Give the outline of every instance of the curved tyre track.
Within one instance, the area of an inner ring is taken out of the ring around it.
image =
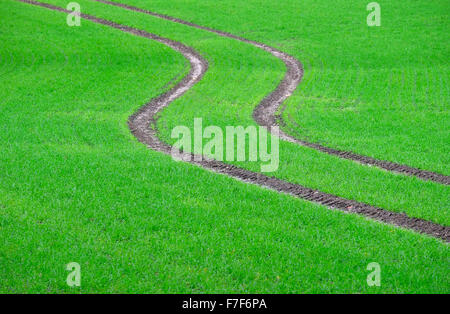
[[[258,185],[332,208],[351,213],[356,213],[378,221],[417,231],[442,239],[450,243],[450,227],[443,226],[426,220],[410,217],[403,213],[393,212],[362,203],[346,199],[271,177],[236,167],[219,161],[202,158],[193,158],[198,156],[184,152],[182,158],[192,164],[200,166],[206,169],[232,177],[242,181]],[[158,139],[156,127],[157,113],[176,99],[181,96],[201,79],[208,67],[207,61],[191,48],[172,40],[126,26],[85,14],[81,14],[81,17],[92,22],[112,27],[125,32],[160,42],[183,54],[190,62],[191,68],[188,74],[175,86],[165,93],[153,99],[129,118],[128,124],[131,131],[138,140],[150,148],[171,155],[171,146]],[[52,10],[67,13],[71,12],[62,8],[49,4],[28,0],[16,0],[18,1],[42,7]]]
[[[113,2],[106,0],[92,0],[94,1],[123,8],[129,10],[142,13],[199,29],[214,33],[220,36],[234,39],[251,45],[258,48],[263,49],[284,62],[287,68],[287,72],[283,80],[273,92],[267,96],[262,101],[255,109],[253,113],[254,120],[260,125],[269,128],[277,123],[284,124],[280,116],[275,115],[278,109],[285,100],[294,92],[301,80],[303,75],[303,66],[297,59],[275,48],[225,32],[196,24],[176,18],[142,9],[125,4]],[[450,176],[445,175],[400,164],[354,153],[354,152],[335,149],[318,144],[298,139],[290,135],[280,131],[279,137],[284,140],[317,150],[337,157],[354,161],[366,165],[374,166],[389,171],[417,177],[423,180],[432,181],[446,185],[450,185]]]

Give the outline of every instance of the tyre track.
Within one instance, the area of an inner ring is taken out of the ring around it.
[[[263,99],[253,112],[253,119],[260,125],[270,129],[270,127],[278,124],[282,125],[286,125],[280,114],[276,116],[276,113],[284,101],[295,91],[303,76],[303,65],[295,58],[277,49],[261,43],[243,38],[226,32],[199,25],[193,23],[169,16],[142,9],[125,4],[113,2],[106,0],[91,0],[98,2],[149,15],[184,25],[214,33],[220,36],[234,39],[264,50],[283,61],[287,68],[287,73],[282,81],[275,90]],[[358,154],[351,151],[347,151],[336,149],[296,138],[280,130],[279,137],[284,140],[320,151],[321,152],[341,158],[351,160],[365,165],[374,166],[388,171],[411,176],[414,176],[423,180],[430,181],[446,185],[450,185],[450,176],[449,176],[396,163]]]
[[[413,218],[403,213],[398,213],[375,207],[367,204],[345,199],[340,197],[264,175],[236,167],[225,163],[189,153],[182,153],[182,159],[190,163],[218,173],[226,175],[245,182],[254,184],[280,192],[346,212],[359,214],[368,218],[426,234],[450,242],[450,227],[444,226],[418,218]],[[109,26],[127,33],[157,41],[179,52],[190,62],[191,66],[189,73],[177,84],[165,93],[153,99],[129,118],[128,123],[130,130],[137,139],[151,149],[170,155],[172,147],[158,139],[156,125],[157,115],[162,109],[181,96],[193,86],[199,82],[208,69],[208,62],[193,49],[182,44],[160,36],[85,14],[81,14],[82,18],[98,24]],[[71,12],[59,7],[31,0],[15,0],[17,1],[65,13]]]

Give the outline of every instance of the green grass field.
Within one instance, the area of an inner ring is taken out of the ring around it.
[[[448,245],[441,240],[336,211],[206,171],[146,148],[133,137],[127,126],[127,118],[150,99],[169,89],[188,72],[188,62],[179,54],[158,43],[83,20],[81,27],[67,27],[65,14],[9,0],[0,2],[0,34],[3,44],[0,48],[0,140],[3,149],[0,158],[0,293],[85,293],[89,292],[206,293],[318,293],[339,292],[364,293],[448,293],[450,286],[448,271],[450,265]],[[287,104],[283,116],[298,137],[340,148],[449,175],[449,49],[447,36],[449,4],[445,1],[416,1],[413,6],[400,1],[382,2],[382,28],[367,28],[364,1],[339,1],[331,6],[327,1],[162,1],[122,0],[121,2],[188,20],[272,45],[298,58],[305,66],[305,78]],[[201,81],[162,112],[158,125],[162,138],[171,144],[170,132],[177,124],[192,127],[194,118],[202,117],[204,125],[256,125],[252,118],[253,108],[276,86],[286,71],[282,63],[265,52],[248,45],[203,31],[88,0],[79,0],[82,12],[151,32],[190,45],[209,61],[209,70]],[[271,175],[312,188],[445,225],[450,225],[449,187],[365,166],[281,141],[279,170]],[[76,260],[82,267],[82,287],[67,287],[65,265]],[[371,262],[380,263],[382,270],[382,287],[368,287],[366,266]],[[259,172],[258,163],[235,162],[241,167]],[[68,1],[45,0],[64,9]]]

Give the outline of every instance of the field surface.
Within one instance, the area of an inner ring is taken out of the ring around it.
[[[0,292],[84,293],[89,292],[208,293],[305,293],[318,292],[386,293],[449,292],[449,251],[447,241],[323,206],[243,182],[171,158],[138,142],[126,125],[130,116],[153,98],[175,87],[190,70],[189,60],[164,44],[83,19],[79,28],[66,26],[66,13],[11,0],[0,2],[0,34],[3,44],[0,48],[0,142],[3,148],[0,157]],[[304,69],[302,81],[278,112],[284,121],[283,131],[296,138],[449,176],[449,86],[448,1],[417,1],[412,5],[397,1],[383,3],[382,28],[367,28],[365,4],[359,1],[340,1],[331,7],[326,1],[153,1],[125,0],[117,2],[176,17],[263,43],[285,52],[302,62]],[[159,112],[156,126],[160,140],[172,145],[171,129],[182,124],[192,129],[194,118],[202,118],[204,125],[228,126],[233,125],[257,125],[251,114],[265,96],[275,89],[287,71],[283,62],[261,49],[208,31],[96,1],[80,0],[81,12],[174,40],[195,49],[209,64],[202,78],[190,90]],[[370,167],[293,143],[280,141],[280,168],[269,176],[284,181],[429,222],[448,230],[450,224],[449,185]],[[75,260],[82,266],[82,287],[67,287],[65,265]],[[382,265],[382,286],[368,287],[366,266],[373,261]],[[231,164],[251,172],[261,171],[258,163],[236,162]],[[51,4],[65,9],[67,1],[47,0]]]

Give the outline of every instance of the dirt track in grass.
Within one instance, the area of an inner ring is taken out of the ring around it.
[[[368,218],[433,236],[450,243],[450,227],[443,226],[426,220],[410,217],[406,214],[393,212],[367,204],[345,199],[340,197],[264,175],[243,169],[218,161],[209,159],[188,153],[183,153],[181,157],[186,161],[190,163],[218,173],[226,175],[245,182],[255,184],[280,192],[346,212],[359,214]],[[208,68],[208,63],[203,57],[191,48],[178,42],[143,31],[85,14],[81,14],[81,17],[92,22],[108,26],[138,36],[157,41],[181,53],[190,63],[191,67],[189,73],[177,84],[167,92],[153,99],[130,117],[128,122],[130,130],[138,140],[150,148],[168,154],[172,154],[172,147],[158,139],[156,125],[157,113],[181,96],[201,79]],[[301,72],[288,73],[284,80],[272,94],[265,98],[258,108],[274,108],[270,103],[279,101],[289,96],[285,88],[295,88],[292,79],[296,82],[301,79]],[[49,4],[27,0],[16,0],[18,1],[65,13],[71,12],[62,8]],[[272,124],[262,124],[268,126]]]
[[[251,45],[264,50],[283,61],[287,68],[287,72],[283,80],[276,89],[265,98],[255,109],[253,113],[254,120],[260,125],[268,128],[277,124],[285,125],[280,115],[275,114],[285,100],[294,92],[301,80],[303,75],[303,66],[297,59],[275,48],[222,31],[209,28],[176,18],[123,4],[104,0],[92,0],[99,2],[146,14],[199,29],[214,33],[220,36],[234,39]],[[337,157],[354,161],[363,164],[378,167],[385,170],[398,173],[417,177],[423,180],[427,180],[432,181],[446,185],[450,185],[450,177],[445,175],[400,164],[354,153],[354,152],[335,149],[318,144],[302,140],[294,137],[281,131],[279,136],[284,140],[314,149]]]

